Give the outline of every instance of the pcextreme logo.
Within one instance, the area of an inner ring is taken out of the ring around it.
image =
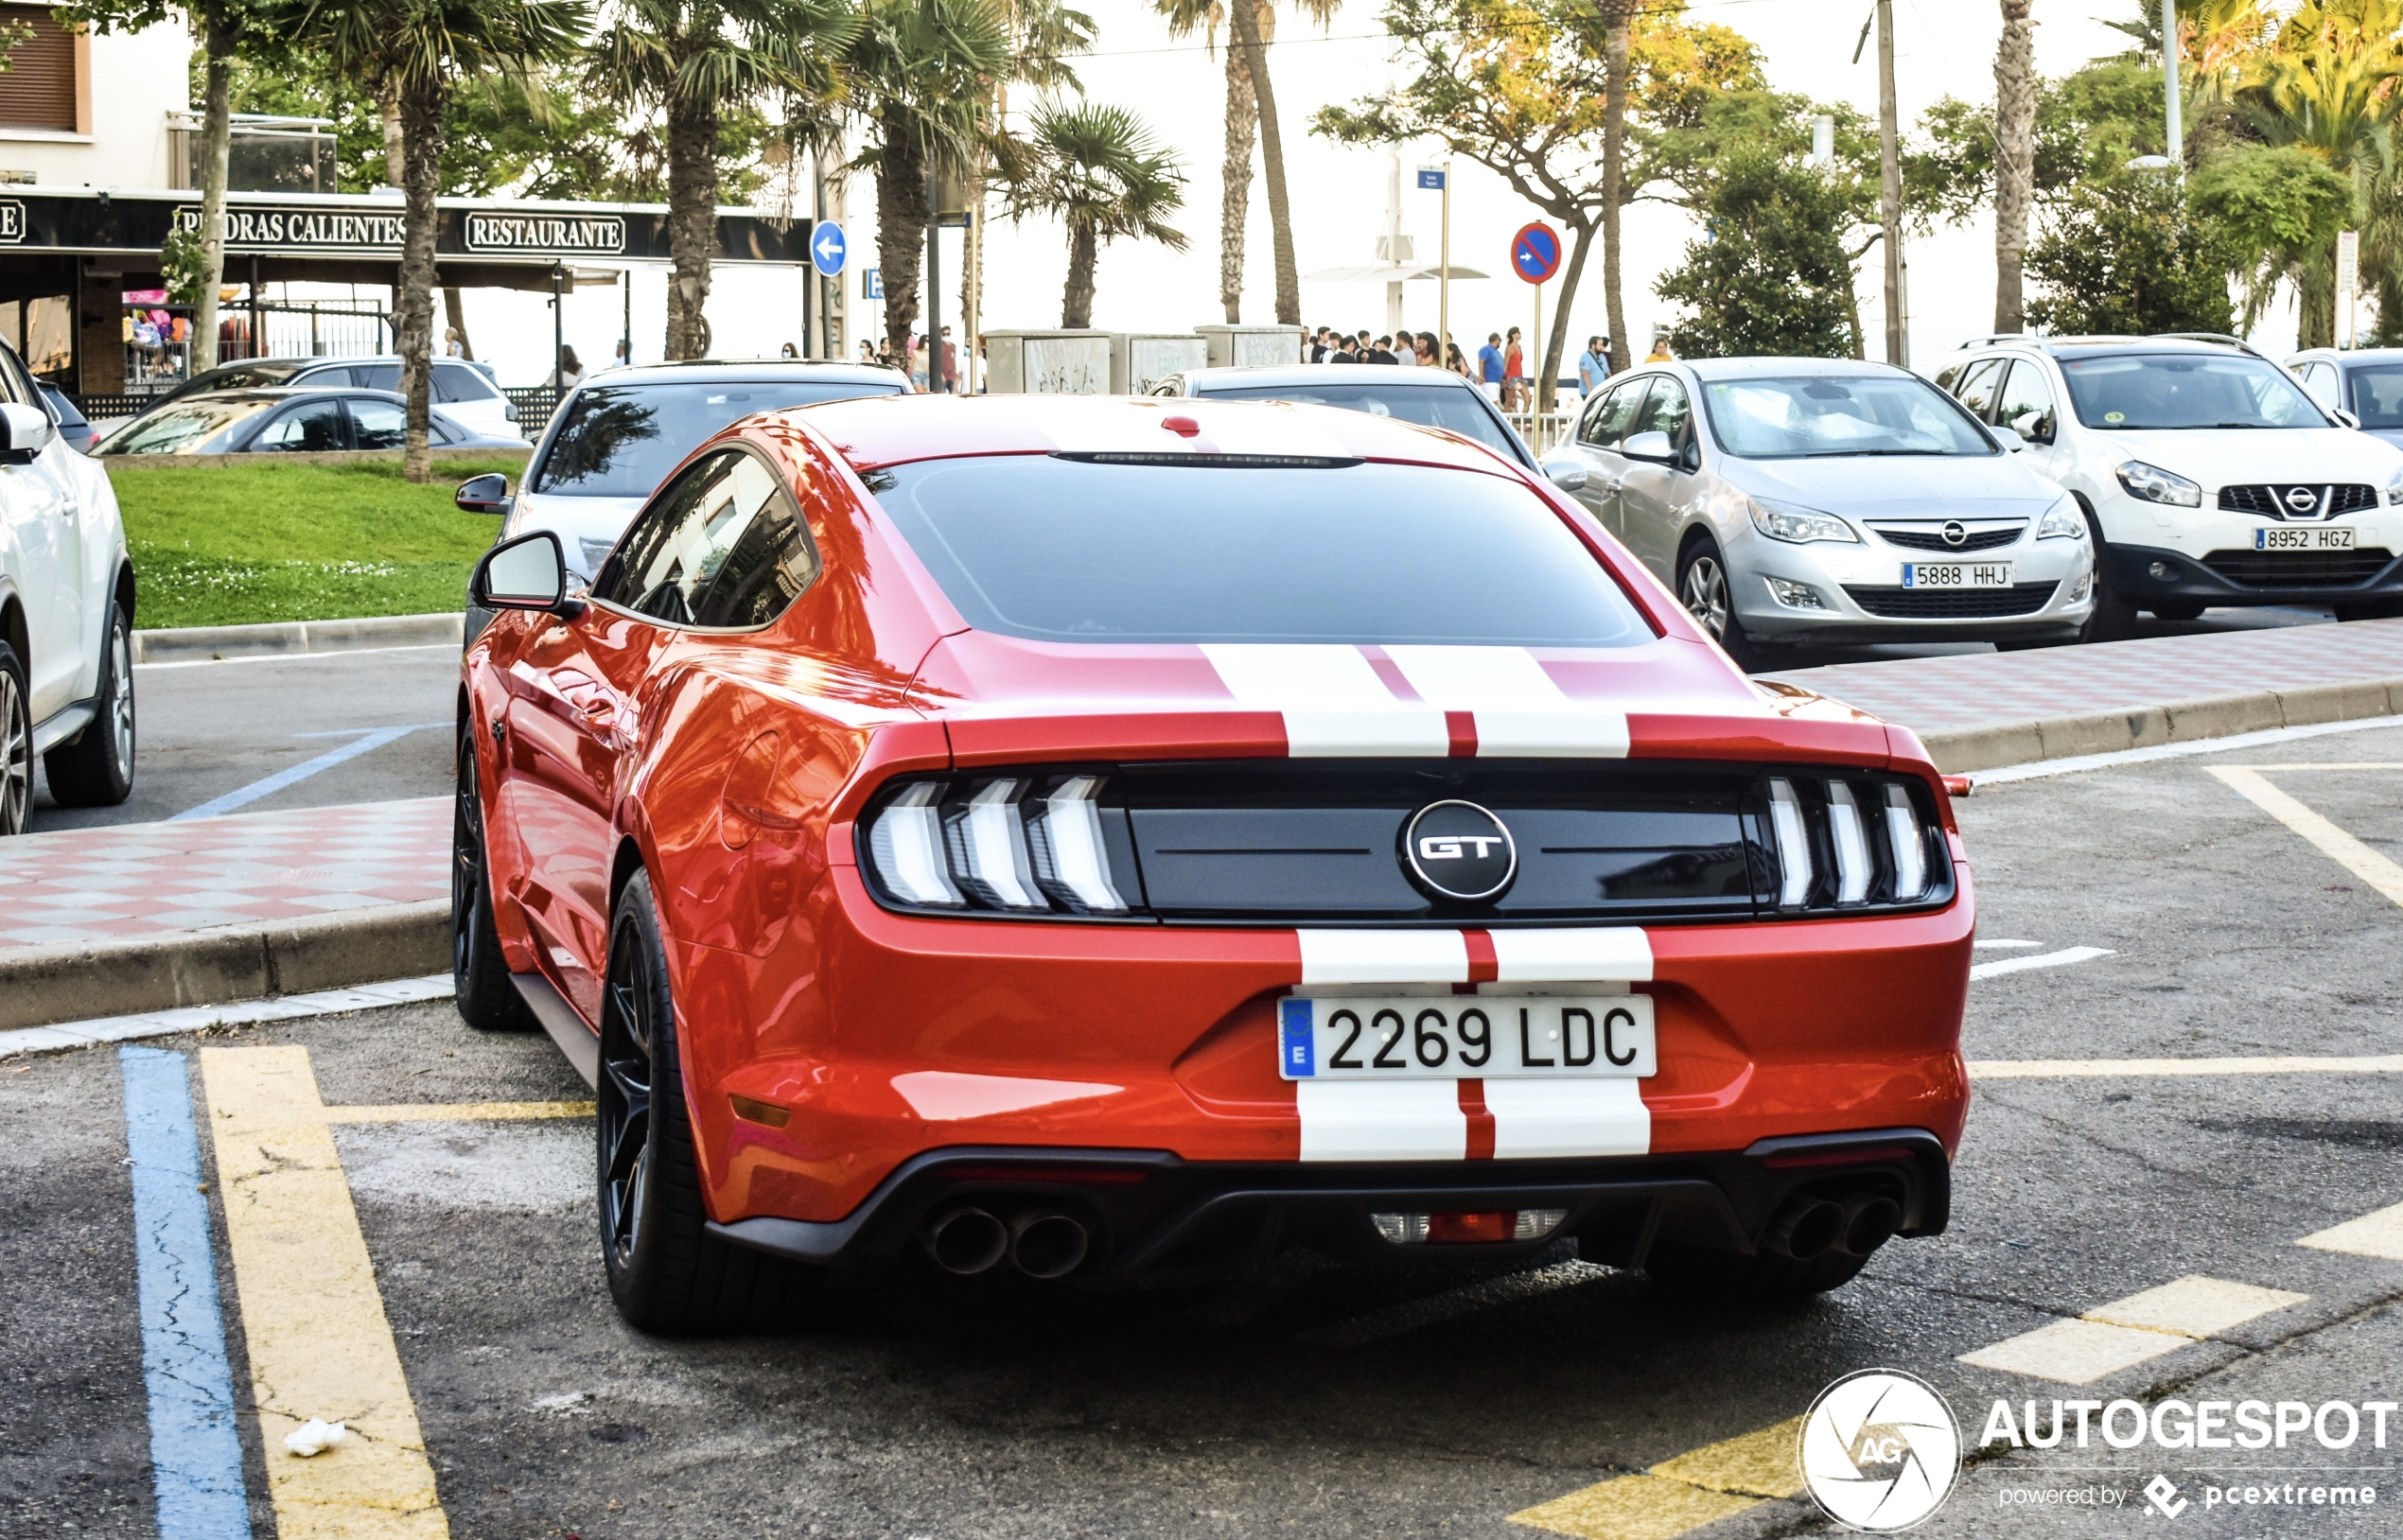
[[[1852,1530],[1884,1533],[1907,1530],[1938,1512],[1951,1492],[1960,1470],[1961,1434],[1948,1404],[1931,1385],[1904,1372],[1871,1368],[1842,1377],[1823,1391],[1804,1416],[1798,1460],[1810,1496],[1828,1516]]]

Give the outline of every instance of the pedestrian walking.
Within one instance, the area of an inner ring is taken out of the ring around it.
[[[579,359],[571,345],[563,345],[560,349],[557,375],[557,386],[562,390],[571,389],[580,384],[586,376]]]
[[[1507,332],[1503,364],[1502,404],[1505,411],[1519,410],[1524,404],[1528,381],[1526,358],[1519,329],[1512,326]]]
[[[1646,363],[1668,361],[1675,361],[1665,333],[1657,335],[1652,351],[1645,359]]]
[[[1337,340],[1335,350],[1328,358],[1329,363],[1349,364],[1360,361],[1356,351],[1356,342],[1353,336],[1346,334]]]
[[[1478,353],[1478,378],[1489,398],[1501,401],[1505,378],[1505,359],[1501,347],[1502,339],[1500,333],[1489,333],[1488,342]]]
[[[1374,364],[1394,365],[1399,362],[1393,351],[1393,337],[1380,335],[1367,354],[1366,361]]]
[[[958,362],[956,343],[952,340],[952,328],[947,325],[940,327],[939,359],[943,391],[949,394],[957,394],[959,383]]]
[[[1445,362],[1447,367],[1465,379],[1475,380],[1469,360],[1463,353],[1456,341],[1447,339]]]
[[[1310,348],[1309,360],[1313,365],[1326,362],[1335,349],[1330,328],[1323,325],[1317,328]]]
[[[1602,334],[1589,338],[1587,350],[1580,356],[1578,363],[1581,394],[1590,397],[1610,374],[1608,351],[1609,339]]]

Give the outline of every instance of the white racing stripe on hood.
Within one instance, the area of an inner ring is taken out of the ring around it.
[[[1295,1081],[1301,1126],[1300,1157],[1301,1161],[1463,1160],[1466,1154],[1467,1125],[1454,1079],[1380,1081]]]
[[[1385,651],[1421,698],[1440,709],[1474,713],[1479,757],[1625,758],[1630,747],[1625,713],[1575,701],[1567,695],[1528,650],[1520,647],[1387,645]]]
[[[1397,700],[1357,647],[1346,644],[1203,644],[1202,648],[1230,692],[1243,708],[1282,713],[1290,757],[1447,757],[1449,752],[1449,733],[1442,709]]]
[[[1631,1078],[1603,1077],[1524,1078],[1501,1077],[1483,1081],[1483,1102],[1495,1120],[1495,1159],[1648,1154],[1651,1117],[1640,1094],[1640,1081]]]

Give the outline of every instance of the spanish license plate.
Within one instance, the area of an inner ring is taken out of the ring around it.
[[[2355,549],[2356,530],[2347,526],[2295,527],[2256,527],[2254,543],[2255,551],[2350,551]]]
[[[1965,589],[2009,587],[2013,582],[2013,565],[2008,562],[1943,562],[1939,563],[1904,563],[1902,569],[1902,586],[1907,589]]]
[[[1294,997],[1279,1002],[1279,1071],[1285,1079],[1411,1079],[1515,1076],[1651,1077],[1658,1070],[1653,1000],[1645,995],[1621,994],[1601,996]]]

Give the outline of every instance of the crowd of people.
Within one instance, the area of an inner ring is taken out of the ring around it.
[[[1320,325],[1310,339],[1308,362],[1344,364],[1356,363],[1444,368],[1478,384],[1506,411],[1533,410],[1535,377],[1518,327],[1490,334],[1472,359],[1448,337],[1440,345],[1434,332],[1401,332],[1372,337],[1368,330],[1346,334]],[[1590,336],[1576,363],[1580,394],[1589,395],[1611,372],[1608,336]],[[1666,360],[1672,357],[1664,340],[1657,340],[1647,362]]]

